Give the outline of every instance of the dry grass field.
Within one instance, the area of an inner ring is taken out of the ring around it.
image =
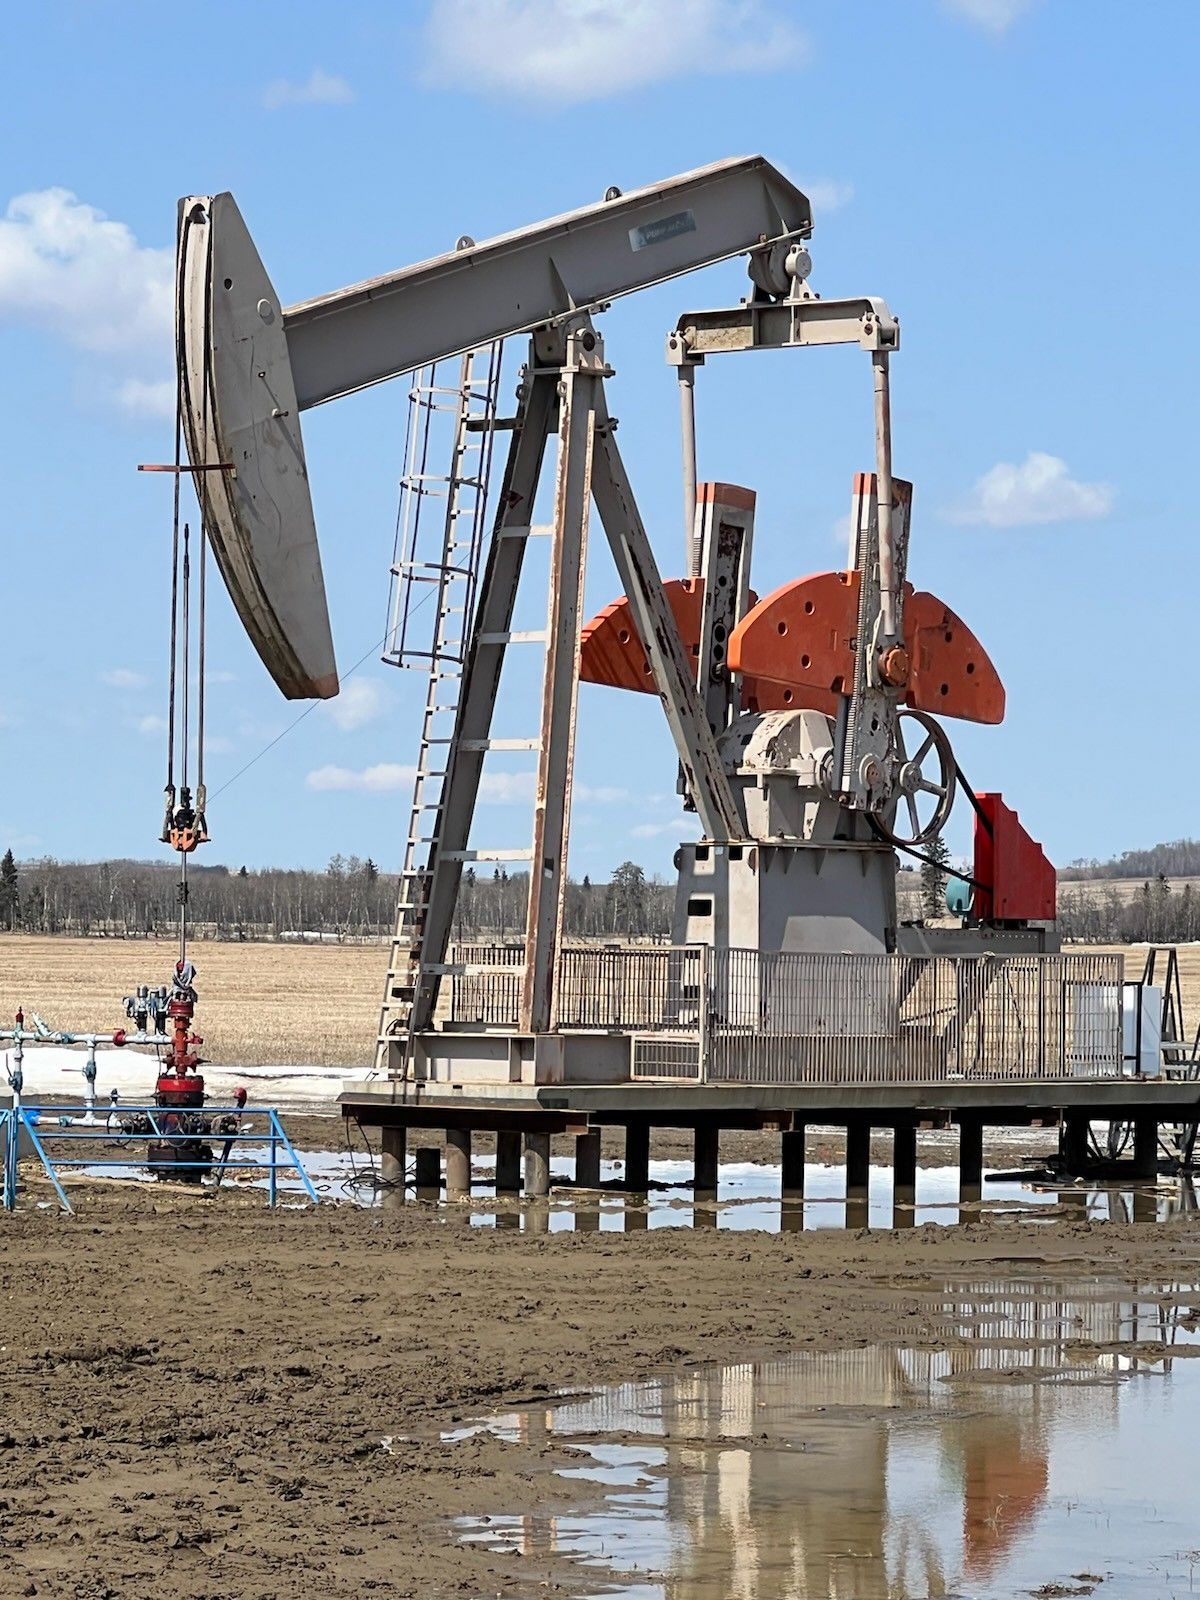
[[[370,1064],[388,956],[386,946],[241,944],[206,942],[191,946],[200,998],[196,1027],[205,1039],[205,1055],[216,1062],[243,1065],[293,1064],[362,1065]],[[10,1018],[19,1005],[38,1012],[54,1028],[105,1031],[126,1025],[120,1000],[142,982],[155,986],[170,979],[178,951],[174,940],[132,941],[0,934],[0,1017]]]
[[[366,1065],[370,1063],[387,958],[386,946],[205,943],[192,946],[200,998],[197,1027],[206,1040],[205,1054],[215,1062],[242,1065]],[[142,981],[155,985],[169,979],[177,952],[173,941],[131,941],[0,934],[0,1017],[10,1018],[18,1005],[41,1014],[51,1026],[77,1030],[106,1030],[124,1025],[120,999]],[[1179,954],[1185,1018],[1190,1034],[1200,1022],[1200,946],[1183,946]],[[1141,976],[1146,950],[1138,947],[1085,946],[1088,951],[1123,953],[1129,979]]]

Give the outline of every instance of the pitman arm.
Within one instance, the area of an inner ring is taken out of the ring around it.
[[[231,195],[186,197],[179,207],[177,346],[185,435],[192,465],[224,468],[195,474],[205,524],[232,599],[264,663],[288,698],[331,697],[338,684],[299,418],[303,409],[500,338],[521,332],[750,250],[769,282],[783,242],[810,234],[811,212],[806,196],[762,157],[728,160],[283,310]]]

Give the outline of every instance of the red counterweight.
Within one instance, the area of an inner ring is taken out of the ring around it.
[[[975,889],[974,912],[980,922],[1033,922],[1054,921],[1056,914],[1056,872],[1039,843],[1026,832],[1015,811],[1008,807],[999,794],[980,793],[976,796],[977,806],[974,839],[974,876],[980,886]]]

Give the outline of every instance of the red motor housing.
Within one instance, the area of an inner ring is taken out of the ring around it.
[[[975,889],[973,911],[978,920],[985,923],[1052,922],[1056,916],[1057,873],[1038,842],[1027,833],[1014,810],[1006,805],[999,794],[980,793],[976,797],[978,805],[974,837],[974,876],[980,886]]]

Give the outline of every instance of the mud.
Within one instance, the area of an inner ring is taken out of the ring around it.
[[[601,1383],[641,1379],[699,1361],[725,1362],[879,1343],[945,1349],[974,1335],[948,1312],[937,1288],[956,1273],[1101,1282],[1118,1295],[1135,1282],[1192,1283],[1200,1229],[1192,1216],[1162,1226],[1053,1222],[1031,1236],[999,1221],[898,1233],[835,1232],[789,1235],[718,1231],[527,1235],[472,1229],[453,1208],[366,1212],[345,1206],[266,1212],[259,1196],[226,1192],[209,1199],[77,1186],[74,1217],[40,1209],[32,1183],[17,1216],[4,1219],[0,1289],[0,1594],[185,1600],[266,1600],[286,1596],[574,1594],[581,1586],[550,1553],[520,1556],[455,1543],[447,1519],[536,1502],[545,1511],[573,1491],[546,1468],[569,1459],[554,1441],[533,1454],[493,1436],[446,1442],[439,1435],[483,1412]]]

